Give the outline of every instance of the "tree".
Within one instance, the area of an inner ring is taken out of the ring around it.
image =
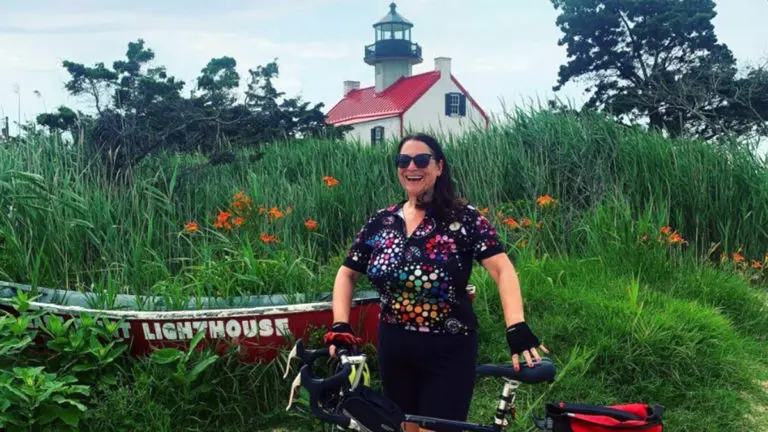
[[[560,67],[555,92],[571,81],[584,81],[589,84],[585,91],[591,95],[584,108],[603,110],[621,119],[630,121],[647,120],[650,127],[666,131],[671,137],[688,134],[712,138],[729,131],[728,127],[749,128],[754,125],[755,117],[745,124],[739,110],[732,109],[733,105],[745,102],[733,99],[737,88],[754,86],[755,82],[738,81],[735,58],[727,46],[717,41],[712,20],[716,16],[713,0],[552,0],[553,5],[560,13],[556,22],[564,34],[557,44],[567,46],[568,62]],[[721,121],[723,115],[727,116],[726,121]]]
[[[188,151],[216,152],[223,146],[256,146],[281,139],[325,135],[340,137],[346,129],[326,126],[321,102],[313,105],[297,97],[288,98],[272,84],[279,72],[276,60],[249,71],[250,79],[242,102],[237,102],[240,79],[235,58],[225,56],[213,58],[202,68],[189,97],[182,95],[185,83],[169,74],[164,66],[154,64],[155,54],[142,39],[129,43],[124,58],[113,62],[111,70],[102,61],[90,67],[67,60],[62,63],[72,78],[64,85],[72,95],[91,97],[98,113],[90,122],[85,148],[104,159],[113,173],[128,168],[157,151],[183,152]],[[39,115],[37,121],[53,131],[70,129],[72,119],[68,112],[61,110],[57,113]]]

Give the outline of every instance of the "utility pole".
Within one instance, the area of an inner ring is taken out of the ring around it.
[[[14,91],[17,95],[18,105],[18,109],[17,113],[18,117],[18,136],[21,137],[21,93],[20,88],[18,84],[14,84]]]

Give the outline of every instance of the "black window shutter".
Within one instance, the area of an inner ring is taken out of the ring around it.
[[[466,97],[464,94],[460,94],[459,107],[459,114],[465,117],[466,113]]]
[[[370,138],[371,144],[373,144],[375,143],[375,135],[376,127],[374,127],[370,129],[371,134]]]
[[[448,116],[451,114],[451,107],[450,109],[451,101],[451,93],[446,93],[445,96],[445,115]]]

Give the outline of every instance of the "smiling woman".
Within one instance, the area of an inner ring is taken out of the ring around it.
[[[354,286],[361,275],[366,274],[381,296],[378,336],[378,360],[384,394],[408,414],[466,421],[473,394],[478,348],[478,321],[472,308],[472,301],[466,289],[475,260],[483,265],[499,286],[507,331],[507,339],[515,369],[519,369],[519,355],[529,364],[541,360],[538,349],[547,352],[525,322],[518,278],[513,265],[504,251],[496,230],[480,212],[456,196],[448,162],[439,143],[430,135],[418,134],[403,138],[399,144],[396,159],[398,179],[408,198],[381,210],[372,216],[358,233],[343,264],[337,273],[333,293],[334,324],[325,339],[333,356],[338,348],[348,348],[357,341],[350,323],[350,301]],[[418,431],[417,424],[408,424],[406,431]]]

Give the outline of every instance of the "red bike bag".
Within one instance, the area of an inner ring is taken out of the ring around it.
[[[557,404],[551,403],[546,405],[546,414],[545,419],[536,421],[537,426],[541,429],[554,432],[663,432],[662,415],[665,407],[659,405],[651,406],[647,404],[639,403],[605,406],[581,404],[570,404],[561,402]]]

